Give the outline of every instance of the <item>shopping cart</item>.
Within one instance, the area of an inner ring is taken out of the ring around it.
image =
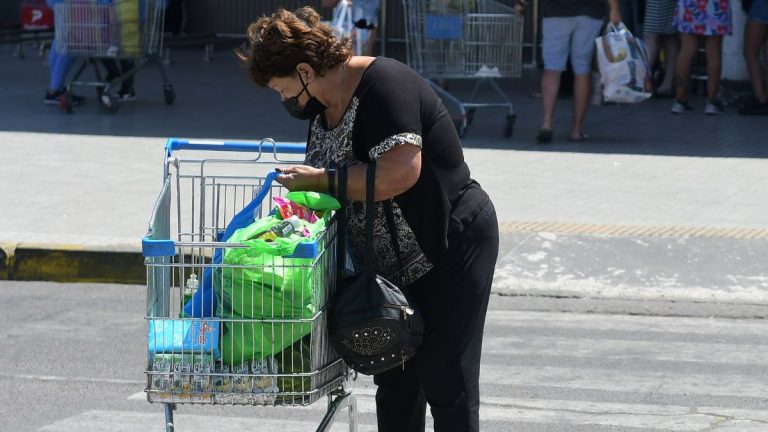
[[[169,105],[175,101],[176,95],[161,60],[163,27],[166,4],[166,0],[58,0],[54,7],[56,49],[60,53],[80,57],[81,61],[74,76],[67,86],[68,90],[60,101],[62,109],[71,112],[72,103],[71,90],[73,86],[96,86],[99,101],[107,112],[114,113],[119,109],[119,99],[116,93],[123,81],[132,77],[143,67],[152,64],[159,69],[163,82],[163,92],[165,103]],[[103,80],[98,64],[99,59],[108,61],[133,60],[133,66],[121,71],[120,76],[110,80]],[[97,81],[81,81],[80,78],[88,64],[93,64]]]
[[[276,163],[297,163],[283,158],[305,152],[304,144],[276,143],[268,139],[258,143],[231,143],[169,139],[166,148],[162,189],[154,207],[148,233],[143,242],[147,276],[148,355],[146,369],[148,402],[165,404],[166,432],[174,431],[173,412],[177,404],[259,405],[306,406],[327,395],[328,410],[317,431],[327,431],[340,411],[349,408],[349,431],[357,431],[356,402],[351,392],[352,373],[331,347],[327,331],[327,303],[335,287],[336,269],[335,251],[336,223],[332,217],[314,242],[300,243],[290,258],[257,254],[240,243],[226,241],[235,229],[267,215],[274,197],[283,195],[284,189],[274,181]],[[235,296],[242,304],[261,305],[260,318],[244,318],[232,313]],[[234,263],[226,258],[234,250],[246,258]],[[259,353],[253,354],[234,342],[236,338]],[[301,313],[295,315],[290,305],[301,304]]]
[[[459,112],[452,115],[459,135],[463,137],[473,120],[476,108],[495,107],[508,109],[504,131],[506,138],[512,135],[516,118],[513,105],[495,81],[499,78],[515,78],[521,76],[522,68],[523,17],[516,14],[513,8],[492,0],[403,0],[405,19],[408,64],[428,80],[437,93],[442,97],[449,109],[453,108]],[[476,79],[473,92],[469,102],[463,102],[433,82],[436,79]],[[503,102],[476,102],[479,88],[484,83],[489,83]]]

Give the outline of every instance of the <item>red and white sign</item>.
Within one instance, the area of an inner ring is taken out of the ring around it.
[[[45,1],[28,1],[21,4],[21,24],[23,30],[52,30],[54,26],[54,19],[52,9],[46,5]]]

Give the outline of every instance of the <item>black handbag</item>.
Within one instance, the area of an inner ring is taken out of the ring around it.
[[[368,166],[366,178],[366,240],[364,266],[352,273],[345,269],[345,232],[347,216],[344,205],[346,198],[346,168],[339,169],[339,197],[342,207],[338,214],[337,245],[337,285],[329,309],[329,335],[334,348],[350,367],[362,374],[374,375],[399,366],[404,367],[406,361],[414,356],[423,338],[424,326],[419,312],[396,285],[376,274],[373,241],[375,162],[370,162]],[[402,279],[403,266],[396,234],[391,201],[386,201],[384,205],[391,239],[397,258]]]

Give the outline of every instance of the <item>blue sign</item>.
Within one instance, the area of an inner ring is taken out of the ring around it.
[[[463,37],[463,21],[461,15],[426,15],[425,31],[426,39],[449,40],[461,40]]]

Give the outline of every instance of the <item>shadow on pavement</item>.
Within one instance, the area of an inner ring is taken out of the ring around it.
[[[267,89],[260,89],[250,83],[246,72],[229,50],[217,51],[212,62],[204,62],[200,50],[175,50],[169,71],[177,96],[175,104],[167,107],[163,100],[162,83],[158,71],[148,67],[136,76],[138,100],[124,104],[116,114],[106,114],[99,105],[93,88],[80,88],[75,91],[89,98],[86,104],[68,116],[57,108],[42,105],[48,74],[43,58],[33,55],[23,59],[13,58],[11,46],[0,47],[0,76],[4,77],[0,91],[0,130],[72,134],[162,137],[187,137],[217,139],[252,140],[269,137],[282,141],[303,141],[306,137],[306,123],[288,117],[280,105],[277,94]],[[670,100],[650,100],[635,106],[590,106],[584,130],[591,137],[587,142],[575,144],[567,140],[572,101],[565,99],[558,100],[554,142],[548,146],[534,143],[539,124],[540,100],[533,96],[538,90],[538,71],[526,68],[523,79],[500,80],[500,84],[515,105],[517,120],[512,138],[503,138],[506,111],[497,109],[479,109],[464,139],[464,147],[528,151],[711,157],[768,158],[768,120],[764,117],[744,117],[736,114],[736,108],[731,107],[720,117],[703,116],[703,97],[691,99],[698,112],[690,115],[675,116],[669,113]],[[471,93],[473,80],[449,81],[450,91],[465,100]],[[483,91],[481,97],[489,97],[489,91]]]

